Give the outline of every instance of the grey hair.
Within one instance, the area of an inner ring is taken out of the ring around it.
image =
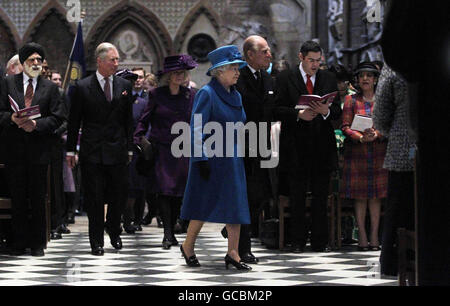
[[[166,73],[161,76],[159,82],[158,81],[158,86],[162,87],[163,86],[167,86],[169,85],[170,77],[173,72],[173,71]],[[185,70],[185,75],[184,73],[185,79],[187,76],[189,71]]]
[[[210,75],[213,77],[218,78],[219,75],[224,72],[229,68],[227,67],[231,65],[229,64],[227,65],[220,66],[210,71]]]
[[[6,67],[7,69],[11,66],[15,64],[20,61],[19,59],[19,55],[17,54],[13,56],[7,63]]]
[[[106,54],[109,50],[113,49],[117,51],[117,49],[113,44],[106,42],[102,42],[104,43],[99,44],[96,49],[95,52],[95,56],[96,60],[98,58],[104,59],[106,55]]]

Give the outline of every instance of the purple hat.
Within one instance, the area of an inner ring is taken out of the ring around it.
[[[191,56],[184,54],[182,54],[180,55],[169,56],[164,59],[164,66],[163,70],[158,72],[157,74],[159,77],[167,73],[172,71],[183,70],[189,70],[193,69],[199,65],[193,60]]]

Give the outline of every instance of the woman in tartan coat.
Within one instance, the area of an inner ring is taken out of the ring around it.
[[[355,200],[355,213],[359,231],[358,246],[359,251],[380,250],[378,234],[381,206],[381,200],[387,196],[387,171],[382,167],[386,152],[386,141],[379,131],[373,128],[360,132],[350,128],[356,114],[368,116],[372,116],[374,104],[375,90],[379,72],[374,64],[367,62],[359,63],[356,71],[359,93],[351,96],[347,96],[344,105],[342,130],[350,141],[346,144],[344,156],[343,183],[341,190],[341,197]],[[365,222],[367,206],[369,206],[371,226],[370,235],[370,247],[365,227]]]

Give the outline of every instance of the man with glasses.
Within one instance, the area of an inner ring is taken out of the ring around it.
[[[0,93],[0,124],[3,128],[5,152],[5,159],[6,173],[9,184],[12,203],[12,224],[13,244],[12,255],[24,255],[27,247],[31,247],[31,256],[44,256],[44,249],[47,241],[46,230],[45,197],[47,189],[47,171],[50,160],[50,152],[52,143],[51,136],[54,130],[61,125],[65,118],[65,114],[62,108],[60,94],[57,86],[41,76],[42,65],[45,55],[43,47],[35,43],[27,43],[19,51],[19,57],[24,69],[23,73],[8,76],[2,81]],[[18,117],[17,113],[13,112],[8,95],[17,103],[20,109],[38,105],[40,109],[40,117],[32,119],[28,117]],[[28,207],[31,206],[31,219],[28,218],[29,214]]]

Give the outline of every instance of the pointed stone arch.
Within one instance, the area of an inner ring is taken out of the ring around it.
[[[9,17],[1,7],[0,10],[0,65],[6,65],[7,61],[16,53],[18,49],[21,44],[21,39],[16,27]]]
[[[47,19],[50,14],[56,14],[68,29],[69,28],[71,32],[74,36],[77,30],[75,23],[69,23],[66,18],[67,10],[56,0],[49,0],[42,8],[36,16],[34,17],[23,36],[23,43],[30,42],[35,35],[36,31],[38,30],[40,25]]]
[[[49,0],[42,8],[32,21],[24,34],[22,42],[25,43],[33,41],[40,44],[44,47],[46,54],[46,58],[50,69],[58,70],[62,74],[64,73],[67,66],[76,31],[76,23],[69,23],[66,17],[67,11],[57,0]]]
[[[183,22],[179,27],[176,35],[174,41],[174,49],[175,53],[181,52],[182,47],[191,28],[197,20],[199,16],[203,14],[207,17],[217,33],[218,35],[220,32],[220,17],[209,4],[207,0],[201,0],[188,12]]]
[[[95,50],[99,43],[106,41],[113,43],[112,39],[117,37],[118,33],[124,28],[130,27],[140,33],[140,38],[138,42],[143,44],[147,51],[144,53],[153,53],[146,56],[152,56],[152,64],[153,70],[161,69],[164,57],[173,53],[173,46],[171,37],[162,21],[150,10],[136,2],[124,0],[120,2],[105,12],[96,22],[91,28],[86,39],[88,70],[95,70],[95,57],[94,59]]]

